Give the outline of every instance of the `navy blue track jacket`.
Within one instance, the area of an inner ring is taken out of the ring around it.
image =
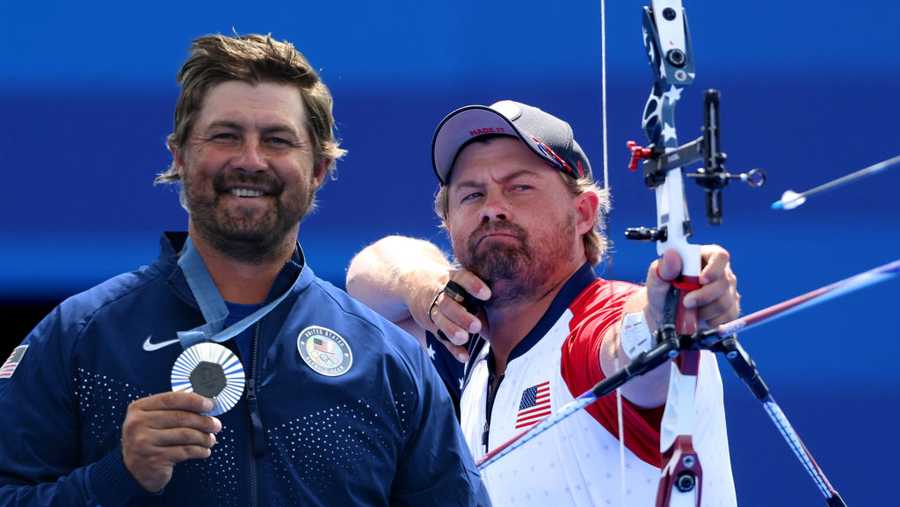
[[[130,401],[171,390],[170,371],[182,348],[175,333],[204,323],[176,259],[185,235],[164,235],[160,260],[149,266],[119,276],[63,302],[32,331],[22,344],[28,346],[10,377],[0,379],[0,506],[15,505],[163,505],[218,506],[489,505],[489,500],[459,430],[448,395],[432,366],[414,339],[338,289],[317,278],[298,253],[280,273],[269,297],[284,292],[300,272],[301,282],[277,308],[253,326],[252,357],[241,357],[248,381],[238,406],[218,417],[224,424],[210,458],[176,464],[172,480],[160,494],[146,493],[125,468],[120,448],[121,428]],[[316,373],[298,353],[298,335],[309,326],[321,326],[341,335],[353,353],[353,364],[345,374],[331,377]],[[224,344],[238,353],[233,340]]]

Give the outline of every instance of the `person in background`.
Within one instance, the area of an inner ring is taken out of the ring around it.
[[[651,344],[670,284],[681,272],[681,258],[671,250],[650,265],[645,286],[599,278],[594,270],[607,253],[602,219],[609,208],[609,195],[593,181],[590,163],[568,123],[533,106],[502,100],[490,106],[471,105],[452,112],[440,122],[433,139],[432,158],[439,185],[434,207],[451,241],[455,264],[430,242],[402,236],[385,237],[358,253],[347,271],[347,291],[420,338],[434,356],[449,389],[460,399],[461,425],[470,449],[477,459],[527,429],[620,368]],[[660,424],[667,397],[669,366],[655,370],[622,386],[625,475],[619,474],[619,427],[615,396],[607,396],[482,471],[495,506],[654,505],[661,467]],[[697,392],[697,426],[693,444],[701,457],[703,505],[736,505],[724,415],[722,385],[714,355],[702,353]],[[698,309],[699,317],[711,326],[729,321],[739,315],[739,298],[727,251],[709,244],[702,249],[701,288],[686,296],[684,305]],[[447,352],[466,363],[463,378],[446,357]],[[440,330],[449,339],[440,346],[434,337]],[[476,303],[465,308],[466,294]]]

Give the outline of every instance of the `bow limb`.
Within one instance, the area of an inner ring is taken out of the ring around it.
[[[643,127],[650,143],[651,156],[658,157],[679,148],[675,122],[675,109],[683,88],[691,84],[694,77],[693,62],[686,20],[680,0],[652,0],[651,6],[644,8],[644,44],[656,78],[644,110]],[[693,446],[693,435],[695,424],[695,400],[700,358],[699,351],[683,351],[671,364],[669,387],[660,432],[660,450],[664,460],[656,503],[657,507],[678,505],[699,507],[701,500],[702,470],[700,458]],[[688,242],[691,232],[681,167],[672,167],[647,179],[647,183],[655,187],[657,214],[657,228],[651,239],[656,240],[659,255],[670,249],[677,251],[682,261],[682,273],[673,283],[674,322],[662,322],[662,329],[672,337],[693,335],[698,330],[697,310],[685,308],[684,298],[688,293],[699,288],[699,275],[701,267],[700,246]]]

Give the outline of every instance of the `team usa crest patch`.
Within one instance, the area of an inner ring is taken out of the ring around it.
[[[23,358],[28,347],[28,345],[20,345],[14,349],[9,357],[0,368],[0,379],[6,379],[11,378],[16,368]]]
[[[333,330],[319,326],[309,326],[300,332],[297,339],[297,348],[301,357],[307,365],[319,374],[332,377],[343,375],[349,371],[353,362],[352,352],[346,340]]]
[[[550,381],[546,381],[524,389],[522,394],[515,424],[515,429],[526,429],[532,427],[551,413]]]

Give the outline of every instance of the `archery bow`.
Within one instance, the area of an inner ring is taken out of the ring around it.
[[[642,126],[651,144],[645,148],[631,141],[627,144],[631,154],[629,168],[635,171],[639,160],[644,160],[644,182],[656,192],[657,228],[630,228],[625,232],[628,239],[656,241],[659,255],[674,249],[682,259],[682,273],[672,284],[665,321],[660,324],[660,340],[677,342],[698,332],[697,310],[684,307],[684,296],[700,288],[699,275],[701,268],[700,246],[689,242],[692,231],[683,184],[682,167],[702,159],[704,168],[688,175],[707,190],[707,215],[712,225],[722,222],[722,190],[733,177],[724,170],[725,154],[720,151],[719,134],[719,95],[715,90],[706,92],[703,136],[679,147],[675,123],[675,108],[684,88],[691,84],[695,76],[687,20],[680,0],[653,0],[650,7],[644,7],[643,39],[655,80],[644,109]],[[679,505],[699,507],[702,495],[702,462],[692,443],[695,424],[695,398],[700,360],[700,350],[683,350],[671,364],[669,386],[660,432],[660,448],[664,461],[656,502],[657,507]],[[759,170],[742,178],[757,187],[766,179]]]
[[[673,316],[671,303],[667,304],[669,318],[659,326],[665,341],[671,341],[679,335],[693,335],[697,330],[697,310],[686,308],[683,303],[686,294],[700,288],[699,277],[701,265],[700,246],[688,243],[691,230],[684,192],[681,164],[669,167],[665,162],[667,152],[679,151],[674,119],[675,109],[683,88],[692,83],[695,74],[686,20],[680,0],[653,0],[650,7],[644,7],[643,40],[656,78],[645,106],[642,126],[651,144],[647,149],[629,141],[628,147],[631,152],[630,170],[636,169],[638,160],[645,159],[645,182],[656,190],[657,224],[656,229],[640,228],[626,230],[626,238],[656,241],[659,255],[670,249],[677,251],[683,262],[682,274],[672,284],[677,306]],[[693,445],[694,401],[699,365],[699,351],[685,351],[672,362],[665,409],[660,429],[660,448],[664,461],[656,502],[657,507],[680,505],[699,507],[701,498],[702,465]],[[676,156],[671,162],[681,162]]]
[[[729,174],[723,166],[727,156],[719,150],[719,96],[716,90],[706,91],[703,136],[683,146],[678,146],[674,120],[674,110],[683,88],[692,82],[694,73],[686,18],[680,0],[653,0],[650,8],[645,7],[644,24],[644,41],[656,79],[644,110],[643,127],[652,144],[645,148],[630,141],[627,146],[631,153],[630,169],[636,170],[638,160],[644,159],[644,178],[647,185],[655,189],[657,206],[657,228],[630,228],[625,235],[630,239],[656,241],[659,255],[672,248],[678,252],[684,263],[682,274],[672,285],[658,339],[665,351],[679,353],[672,363],[668,394],[660,432],[660,448],[665,460],[656,500],[657,507],[674,505],[700,507],[702,494],[702,466],[692,440],[695,411],[695,395],[701,348],[723,353],[738,375],[757,397],[781,434],[831,506],[845,506],[843,500],[830,483],[768,390],[753,362],[732,333],[726,335],[698,334],[696,310],[687,310],[683,304],[684,295],[699,288],[698,275],[700,267],[699,246],[687,244],[692,231],[688,215],[680,168],[702,159],[704,168],[685,176],[693,179],[706,190],[707,217],[712,225],[722,222],[722,190],[731,179],[740,179],[755,188],[765,183],[765,174],[757,169],[738,175]],[[784,312],[791,305],[801,309],[803,299],[832,297],[854,286],[844,281],[784,303]],[[778,314],[757,312],[740,322],[749,323]],[[860,275],[863,283],[873,278],[885,279],[887,275],[879,272],[879,276],[868,274]],[[896,265],[887,268],[896,272]]]
[[[739,376],[763,403],[766,411],[831,506],[845,506],[768,391],[753,362],[732,334],[744,326],[757,325],[787,313],[894,276],[900,268],[899,261],[804,295],[703,333],[698,332],[697,310],[684,308],[683,300],[688,293],[699,288],[700,247],[687,241],[692,233],[683,186],[682,167],[702,160],[704,168],[686,175],[706,189],[707,218],[714,225],[722,222],[722,189],[733,179],[739,179],[756,188],[765,183],[765,175],[760,169],[733,175],[724,170],[725,154],[719,150],[719,94],[713,90],[706,92],[703,136],[683,146],[678,145],[674,119],[674,110],[683,88],[693,81],[694,71],[686,18],[680,0],[652,0],[651,6],[644,8],[644,42],[656,79],[644,109],[643,127],[651,143],[647,148],[629,140],[628,148],[631,152],[630,169],[635,170],[640,160],[644,160],[644,181],[655,190],[657,209],[657,228],[632,228],[625,232],[629,239],[656,241],[659,255],[670,249],[678,251],[683,263],[682,274],[674,281],[664,307],[664,318],[656,334],[656,345],[636,357],[627,365],[537,424],[494,449],[480,459],[477,467],[482,470],[631,379],[654,369],[671,359],[669,389],[661,427],[660,448],[665,461],[656,499],[656,507],[701,506],[702,468],[699,457],[692,444],[695,409],[694,400],[701,349],[706,348],[724,354]],[[604,143],[604,169],[607,163]]]

